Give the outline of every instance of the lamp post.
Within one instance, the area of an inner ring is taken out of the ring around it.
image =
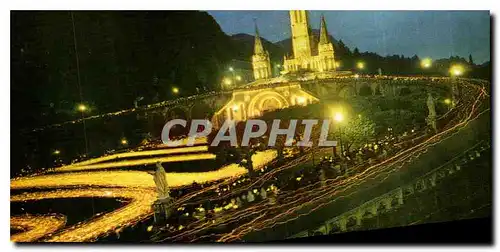
[[[334,121],[338,122],[336,123],[341,123],[344,119],[344,115],[340,112],[335,112],[333,116]],[[339,143],[341,152],[341,154],[343,150],[342,145],[342,128],[339,124]],[[335,147],[335,145],[332,149],[333,156],[336,156]]]
[[[448,112],[451,108],[452,102],[450,98],[446,98],[444,101],[444,102],[447,106],[448,108]]]
[[[235,72],[233,67],[229,67],[229,71],[231,72],[232,76],[232,82],[235,82],[236,77],[235,76]]]
[[[459,92],[457,82],[457,78],[460,76],[462,76],[465,70],[463,66],[458,64],[454,65],[452,65],[449,70],[450,76],[451,74],[452,83],[451,87],[452,93],[452,101],[457,101],[458,96],[460,95]],[[450,105],[454,106],[455,105],[454,102]]]
[[[172,93],[175,95],[177,95],[179,93],[179,89],[177,87],[173,87],[172,89]]]
[[[430,58],[425,58],[421,60],[420,64],[423,69],[427,69],[431,67],[432,65],[432,59]]]

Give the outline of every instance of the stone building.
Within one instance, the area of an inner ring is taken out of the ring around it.
[[[322,15],[321,19],[320,38],[317,47],[317,55],[313,55],[313,48],[317,45],[312,45],[313,42],[310,30],[307,11],[301,10],[296,11],[290,11],[290,19],[292,35],[293,57],[284,57],[284,69],[283,73],[296,72],[302,70],[306,70],[315,72],[334,71],[336,67],[334,56],[334,51],[333,46],[329,38],[325,20]]]
[[[255,39],[254,54],[252,57],[252,61],[254,77],[255,80],[264,79],[268,79],[272,77],[271,66],[270,61],[269,54],[263,47],[258,31],[257,24],[255,27]]]

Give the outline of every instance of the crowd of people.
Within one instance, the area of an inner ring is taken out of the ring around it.
[[[229,183],[220,183],[223,181],[215,181],[204,184],[193,183],[189,186],[173,190],[171,195],[175,199],[180,199],[184,196],[210,187],[215,187],[189,200],[181,205],[176,205],[162,229],[170,233],[181,232],[191,223],[196,221],[213,222],[221,216],[255,204],[264,201],[274,204],[279,203],[279,195],[283,192],[296,190],[302,187],[313,185],[318,187],[326,184],[325,180],[350,176],[370,166],[387,158],[401,150],[408,147],[417,132],[413,131],[396,135],[389,131],[387,135],[379,140],[371,142],[352,150],[346,151],[335,156],[329,155],[324,156],[312,167],[303,166],[298,168],[295,167],[278,172],[270,178],[258,183],[254,183],[255,180],[292,159],[296,158],[301,153],[290,151],[290,155],[285,155],[283,160],[275,162],[261,168],[257,167],[253,178],[246,174]],[[223,229],[228,230],[233,227],[224,226]]]

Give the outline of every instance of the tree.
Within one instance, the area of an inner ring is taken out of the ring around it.
[[[353,52],[353,56],[356,57],[360,55],[359,49],[356,47]]]
[[[474,65],[473,58],[472,60],[472,56],[473,55],[469,54],[469,62],[467,62],[471,65]]]
[[[332,132],[337,133],[337,137],[341,132],[341,140],[342,144],[341,149],[349,151],[352,146],[362,145],[369,141],[371,141],[375,134],[375,123],[371,120],[365,117],[359,115],[354,117],[348,118],[344,125],[337,126],[337,129]]]

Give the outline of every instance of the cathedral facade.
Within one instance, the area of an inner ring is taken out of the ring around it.
[[[264,79],[268,79],[272,77],[271,66],[270,61],[269,54],[263,47],[259,34],[257,26],[255,26],[256,33],[255,38],[254,53],[252,57],[252,62],[254,77],[255,80]]]
[[[334,71],[336,67],[334,56],[334,50],[331,41],[330,43],[325,20],[322,15],[321,20],[320,37],[317,45],[312,45],[314,41],[311,36],[307,11],[301,10],[296,11],[290,11],[290,19],[292,35],[293,57],[284,57],[284,72],[296,72],[300,70],[307,70],[315,72]],[[317,54],[313,55],[312,47],[317,46]]]
[[[335,71],[336,66],[333,46],[329,38],[325,21],[323,15],[321,18],[320,37],[317,45],[310,31],[307,11],[303,10],[289,11],[292,36],[293,56],[288,57],[284,57],[283,69],[282,73],[291,73],[303,70],[318,72]],[[264,49],[256,26],[256,31],[254,51],[252,58],[252,62],[255,80],[264,79],[268,79],[272,77],[271,66],[268,52]]]

